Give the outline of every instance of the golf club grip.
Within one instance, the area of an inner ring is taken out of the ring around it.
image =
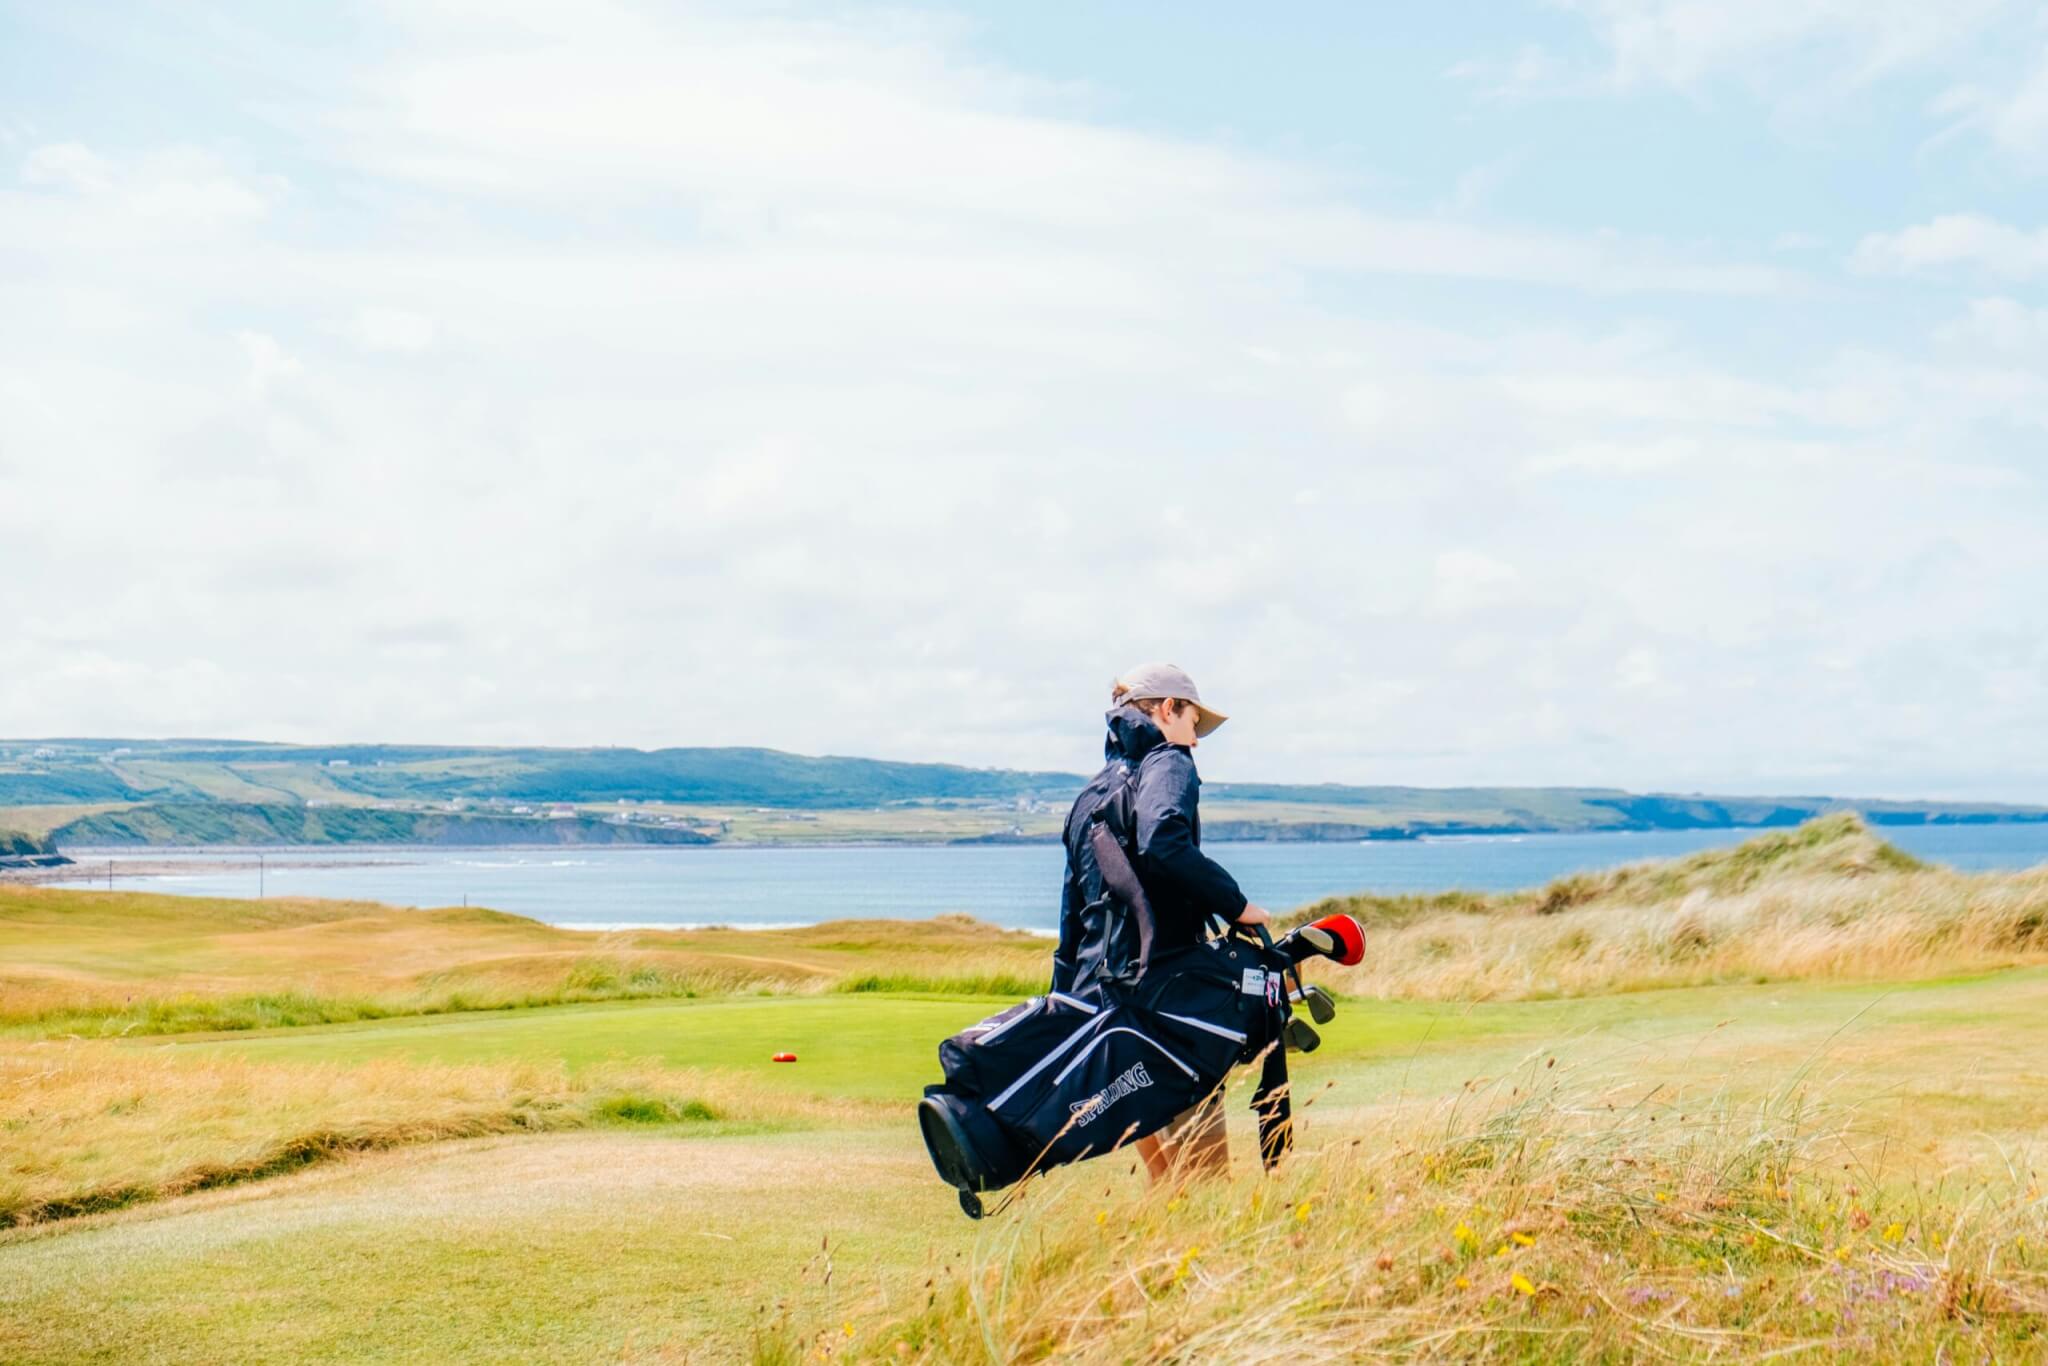
[[[1281,970],[1283,987],[1291,976],[1293,983],[1293,993],[1299,993],[1304,989],[1299,964],[1290,963]],[[1277,947],[1265,923],[1255,925],[1260,942],[1268,952],[1285,961],[1285,956],[1279,954]],[[1283,991],[1282,1009],[1284,1014],[1291,1015],[1290,993]]]

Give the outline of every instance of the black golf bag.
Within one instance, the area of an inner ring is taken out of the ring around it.
[[[945,1041],[939,1050],[946,1083],[927,1088],[920,1121],[940,1175],[968,1195],[1011,1185],[1031,1172],[1095,1156],[1155,1132],[1217,1089],[1232,1066],[1264,1057],[1258,1097],[1262,1154],[1274,1162],[1287,1148],[1286,1066],[1281,1041],[1287,1011],[1286,960],[1249,940],[1219,937],[1160,959],[1135,987],[1106,983],[1074,993],[1051,992],[1005,1010]]]
[[[1153,958],[1151,909],[1128,858],[1101,812],[1085,831],[1105,887],[1103,920],[1128,918],[1136,953],[1128,978],[1102,977],[1070,990],[1053,990],[991,1016],[939,1045],[945,1082],[926,1089],[919,1124],[940,1177],[958,1188],[963,1209],[979,1218],[979,1193],[1012,1185],[1033,1172],[1095,1156],[1156,1132],[1217,1089],[1232,1065],[1260,1059],[1263,1071],[1255,1098],[1263,1160],[1277,1163],[1291,1141],[1283,1040],[1290,1013],[1290,985],[1300,988],[1295,961],[1259,928],[1257,941],[1231,932]]]

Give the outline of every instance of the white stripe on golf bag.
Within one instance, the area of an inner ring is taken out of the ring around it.
[[[1027,1004],[1027,1008],[999,1024],[985,1029],[977,1038],[976,1043],[985,1043],[997,1037],[1019,1022],[1035,1015],[1039,1006],[1043,1003],[1043,998],[1033,998]]]
[[[1128,1033],[1149,1044],[1190,1078],[1197,1077],[1196,1072],[1159,1043],[1137,1029],[1126,1026],[1114,1026],[1099,1033],[1092,1042],[1072,1059],[1054,1079],[1054,1086],[1059,1085],[1094,1050],[1095,1046],[1113,1034]]]
[[[1088,1034],[1095,1024],[1095,1020],[1091,1018],[1074,1031],[1070,1036],[1049,1052],[1001,1093],[986,1103],[986,1108],[992,1111],[998,1108],[1041,1071],[1064,1054]]]
[[[1034,997],[1027,1004],[1027,1008],[996,1025],[975,1025],[962,1033],[974,1035],[977,1044],[985,1044],[999,1037],[1013,1026],[1036,1016],[1040,1007],[1048,1000],[1076,1008],[1091,1016],[1097,1014],[1100,1008],[1065,993],[1051,992],[1045,997]]]
[[[1160,1018],[1172,1020],[1244,1044],[1248,1038],[1246,1034],[1205,1021],[1168,1012],[1156,1012]]]

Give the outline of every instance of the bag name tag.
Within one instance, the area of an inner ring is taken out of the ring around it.
[[[1245,968],[1242,974],[1241,993],[1264,997],[1267,993],[1266,981],[1267,973],[1261,968]]]

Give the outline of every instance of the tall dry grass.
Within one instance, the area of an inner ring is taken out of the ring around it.
[[[764,1362],[829,1357],[957,1363],[1439,1360],[1521,1362],[1765,1360],[1781,1355],[1876,1362],[2037,1360],[2048,1353],[2048,1205],[2023,1156],[1991,1178],[1914,1174],[1848,1111],[1788,1088],[1761,1102],[1660,1107],[1532,1067],[1488,1092],[1382,1114],[1359,1127],[1322,1131],[1307,1111],[1301,1148],[1270,1178],[1241,1163],[1236,1177],[1149,1190],[1108,1163],[1054,1173],[987,1228],[972,1256],[862,1299],[817,1283],[795,1286],[755,1347]]]
[[[1876,838],[1856,816],[1845,812],[1722,850],[1565,879],[1531,891],[1490,896],[1455,893],[1426,897],[1346,897],[1304,908],[1298,919],[1340,910],[1359,916],[1368,927],[1368,954],[1362,966],[1322,973],[1320,978],[1344,993],[1393,998],[1444,1000],[1525,999],[1740,981],[1807,978],[1910,979],[2048,960],[2048,866],[2024,872],[1974,875],[1924,865]]]
[[[873,1106],[767,1094],[731,1077],[622,1062],[570,1072],[561,1064],[439,1066],[393,1061],[348,1065],[265,1063],[87,1041],[41,1041],[0,1047],[0,1228],[74,1216],[260,1178],[352,1153],[446,1139],[624,1123],[871,1118]]]

